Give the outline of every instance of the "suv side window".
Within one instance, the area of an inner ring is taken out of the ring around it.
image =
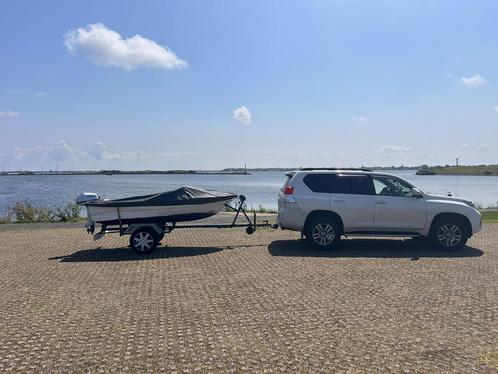
[[[330,193],[331,187],[335,182],[335,174],[307,174],[303,179],[303,181],[307,187],[311,189],[313,192],[322,193]]]
[[[412,186],[408,184],[403,181],[393,177],[373,177],[373,183],[375,190],[375,195],[386,196],[408,197],[412,197],[414,191]]]
[[[344,175],[341,177],[350,181],[351,189],[353,194],[368,195],[374,195],[375,193],[373,184],[372,180],[369,176],[365,175]]]
[[[313,192],[322,193],[354,194],[369,195],[374,195],[374,188],[370,177],[366,175],[358,175],[323,173],[325,174],[309,174],[304,177],[303,181]]]

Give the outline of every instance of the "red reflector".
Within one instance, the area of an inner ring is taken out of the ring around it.
[[[292,195],[294,190],[294,187],[292,186],[289,186],[285,187],[284,191],[284,195]]]

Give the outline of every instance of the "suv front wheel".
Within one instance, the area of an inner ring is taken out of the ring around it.
[[[433,246],[439,249],[446,250],[458,250],[464,247],[467,241],[469,235],[468,235],[466,226],[463,220],[457,217],[444,217],[446,218],[437,219],[432,226],[430,234],[430,239]]]
[[[307,226],[306,233],[305,231],[306,238],[314,248],[322,250],[328,250],[334,248],[340,239],[341,235],[340,230],[340,226],[337,221],[331,218],[327,217],[320,217],[312,220]]]

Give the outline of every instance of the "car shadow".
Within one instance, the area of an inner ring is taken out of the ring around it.
[[[420,258],[449,258],[478,257],[484,254],[482,250],[468,246],[456,251],[443,251],[432,248],[426,241],[419,239],[406,239],[402,240],[380,239],[347,239],[339,241],[337,248],[328,251],[314,249],[311,245],[304,240],[281,240],[273,241],[268,247],[269,253],[273,256],[306,257],[352,258],[408,258],[412,260],[417,260]]]
[[[205,255],[218,252],[224,249],[220,247],[158,247],[153,252],[146,254],[140,254],[134,251],[130,248],[123,247],[119,248],[103,248],[99,247],[94,249],[82,250],[63,256],[52,257],[48,260],[57,260],[60,262],[111,262],[132,261],[161,259],[187,257]]]

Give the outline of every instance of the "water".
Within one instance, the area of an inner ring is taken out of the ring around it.
[[[471,200],[479,206],[485,208],[498,205],[498,176],[463,176],[441,175],[416,175],[414,170],[397,170],[391,172],[402,177],[421,189],[425,192],[445,195],[450,192],[453,196],[463,197]]]
[[[247,197],[248,205],[256,208],[260,205],[270,208],[277,208],[277,194],[285,179],[284,172],[254,172],[250,175],[96,175],[74,176],[0,176],[0,215],[4,213],[8,205],[20,200],[28,200],[37,205],[50,206],[59,206],[74,198],[82,192],[95,192],[106,198],[115,198],[159,192],[188,185],[243,194]],[[393,171],[426,192],[445,194],[450,192],[455,196],[465,197],[472,200],[484,207],[498,204],[498,177],[490,176],[417,176],[413,170]]]

